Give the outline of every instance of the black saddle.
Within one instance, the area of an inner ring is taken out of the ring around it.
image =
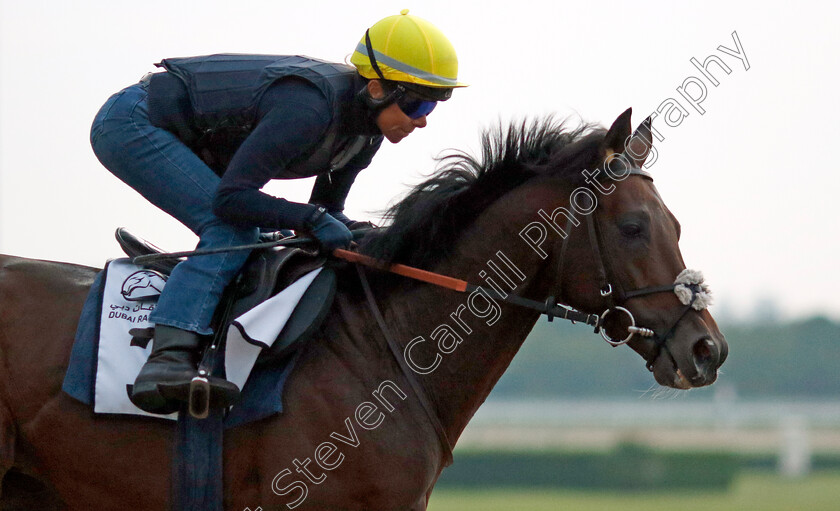
[[[134,257],[151,254],[163,253],[164,250],[149,242],[129,232],[127,229],[121,227],[116,229],[115,234],[116,240],[127,256]],[[173,258],[156,261],[146,264],[147,268],[158,271],[168,276],[172,270],[184,258]]]
[[[284,358],[316,331],[326,317],[335,296],[336,288],[336,276],[333,268],[325,267],[326,257],[300,248],[287,248],[274,247],[253,251],[237,277],[228,287],[215,318],[216,330],[226,332],[231,321],[284,289],[312,270],[324,267],[306,291],[270,350],[264,351],[257,363],[269,363]],[[128,256],[132,257],[163,252],[160,248],[122,228],[118,228],[115,234],[118,242]],[[163,260],[149,264],[150,268],[168,275],[181,259]]]

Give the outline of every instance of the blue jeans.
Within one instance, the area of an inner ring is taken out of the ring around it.
[[[136,84],[110,97],[95,117],[91,131],[91,145],[100,162],[118,178],[136,190],[150,202],[179,220],[200,238],[197,249],[212,249],[254,243],[258,240],[259,229],[238,227],[224,222],[213,214],[212,203],[220,178],[197,156],[172,133],[152,125],[148,117],[147,94],[144,84]],[[248,256],[248,251],[234,251],[188,258],[175,267],[150,318],[153,322],[205,334],[212,334],[210,322],[226,285],[235,277]]]

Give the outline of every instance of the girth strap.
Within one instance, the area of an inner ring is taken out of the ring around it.
[[[453,463],[452,446],[444,429],[425,391],[403,358],[402,350],[391,334],[377,305],[364,271],[360,264],[355,264],[364,291],[372,312],[382,332],[393,355],[416,396],[420,402],[437,434],[443,453],[443,464],[445,468]]]

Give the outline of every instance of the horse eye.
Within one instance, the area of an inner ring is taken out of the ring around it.
[[[625,223],[620,226],[620,231],[622,235],[629,237],[639,237],[642,233],[642,228],[639,224],[635,223]]]

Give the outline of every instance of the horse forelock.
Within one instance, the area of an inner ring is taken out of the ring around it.
[[[550,116],[542,119],[512,123],[506,128],[501,125],[483,131],[481,138],[481,157],[475,157],[463,151],[455,150],[439,158],[437,170],[424,181],[412,188],[405,197],[385,212],[386,227],[365,238],[361,248],[362,252],[382,260],[429,268],[448,255],[462,232],[487,207],[507,193],[535,176],[549,174],[558,176],[570,182],[581,180],[580,171],[598,165],[599,152],[606,130],[590,124],[583,124],[572,128]]]

